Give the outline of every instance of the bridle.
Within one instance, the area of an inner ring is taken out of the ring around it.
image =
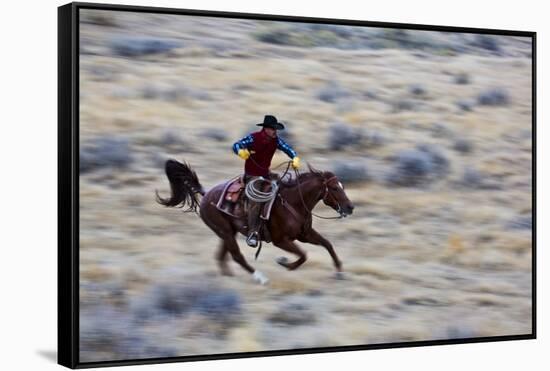
[[[323,183],[324,187],[324,194],[322,198],[320,199],[322,200],[326,203],[328,203],[326,199],[328,195],[329,196],[330,196],[333,202],[337,204],[338,208],[338,213],[341,209],[341,207],[338,201],[329,191],[328,187],[329,183],[333,180],[337,180],[337,178],[338,177],[334,176],[330,178],[325,180]]]
[[[322,219],[340,219],[346,216],[342,213],[342,209],[339,203],[330,192],[328,188],[328,184],[333,180],[337,180],[337,176],[332,176],[332,177],[323,181],[324,189],[320,191],[316,199],[318,199],[322,192],[324,192],[323,197],[319,199],[323,200],[323,202],[328,203],[326,199],[329,195],[336,204],[337,204],[339,216],[335,217],[326,217],[313,213],[312,209],[309,210],[304,200],[301,188],[302,183],[300,183],[299,178],[300,174],[298,170],[294,169],[296,176],[296,180],[298,184],[298,188],[301,200],[304,207],[306,211],[312,215]]]

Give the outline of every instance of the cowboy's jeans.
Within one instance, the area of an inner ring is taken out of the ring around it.
[[[263,204],[255,202],[249,199],[247,199],[248,208],[247,206],[248,236],[250,236],[254,232],[258,232],[260,225],[260,215],[262,208]],[[244,175],[244,181],[245,185],[251,181],[259,177],[258,176]]]
[[[258,232],[258,230],[260,226],[260,215],[262,208],[263,204],[248,200],[248,233],[249,237],[253,232]]]
[[[247,198],[248,208],[247,212],[248,222],[248,236],[250,237],[253,232],[259,232],[262,223],[262,219],[260,218],[263,208],[266,203],[258,203],[251,200]],[[249,182],[257,178],[261,178],[258,176],[254,176],[245,174],[243,179],[244,179],[245,186]],[[261,191],[265,192],[269,190],[271,186],[270,186],[269,182],[264,182],[261,186]],[[268,177],[264,177],[264,179],[273,180],[278,180],[278,175],[273,173],[269,173]]]

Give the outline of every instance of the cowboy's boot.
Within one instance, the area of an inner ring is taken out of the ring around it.
[[[248,236],[246,240],[247,244],[251,247],[257,247],[259,242],[258,223],[259,225],[259,214],[261,210],[261,204],[254,202],[250,202],[250,206],[248,212]]]
[[[259,238],[258,233],[257,231],[254,231],[250,232],[246,240],[248,246],[255,248],[258,246],[258,242]]]

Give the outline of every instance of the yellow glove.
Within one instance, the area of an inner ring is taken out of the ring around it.
[[[247,160],[250,156],[250,153],[248,149],[239,149],[238,154],[238,156],[242,158],[243,160]]]
[[[292,160],[292,166],[294,169],[298,169],[300,166],[300,158],[296,156]]]

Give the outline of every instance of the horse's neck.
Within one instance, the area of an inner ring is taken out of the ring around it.
[[[310,180],[300,181],[300,183],[295,186],[291,188],[286,189],[284,196],[291,205],[301,212],[304,211],[304,203],[309,211],[313,210],[316,205],[320,200],[321,186],[316,184],[314,185],[310,184],[316,180],[311,179]]]

